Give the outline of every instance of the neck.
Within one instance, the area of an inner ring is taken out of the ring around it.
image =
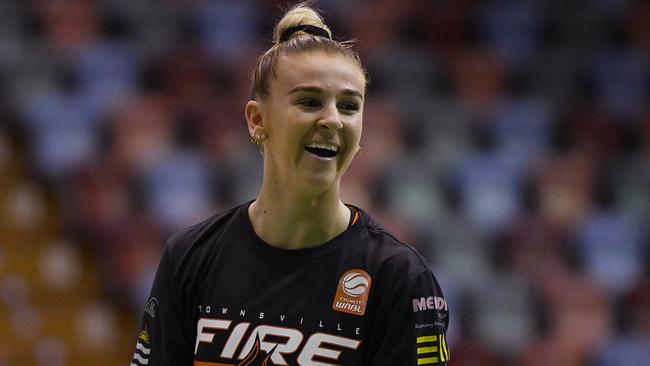
[[[261,192],[257,199],[249,206],[249,216],[257,235],[269,244],[282,249],[298,249],[312,247],[327,242],[346,230],[350,216],[350,211],[338,198],[338,189],[334,189],[315,195],[288,193],[287,189],[274,189],[263,184]]]

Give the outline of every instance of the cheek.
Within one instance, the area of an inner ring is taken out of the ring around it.
[[[284,111],[273,111],[276,113],[272,113],[267,121],[266,131],[273,135],[273,139],[281,140],[285,140],[288,136],[292,134],[292,122],[293,118]]]
[[[355,142],[359,143],[357,142],[360,140],[362,132],[362,120],[360,117],[359,119],[353,122],[348,129],[348,141]]]

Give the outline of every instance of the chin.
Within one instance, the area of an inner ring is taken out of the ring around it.
[[[332,172],[323,172],[319,173],[305,174],[303,181],[305,183],[304,187],[306,192],[312,192],[316,194],[322,193],[328,190],[333,188],[337,188],[340,184],[340,177],[336,173]]]

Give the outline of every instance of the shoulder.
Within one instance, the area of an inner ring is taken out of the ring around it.
[[[401,240],[375,220],[366,212],[360,210],[367,235],[367,249],[371,256],[381,264],[381,272],[393,274],[397,277],[407,280],[412,279],[426,272],[430,272],[430,269],[424,257],[414,248]]]
[[[203,221],[174,234],[167,241],[164,254],[171,262],[176,264],[177,267],[197,257],[203,257],[208,252],[214,250],[218,245],[223,245],[226,241],[218,240],[225,235],[236,235],[236,231],[238,227],[237,213],[247,205],[244,204],[216,214]]]
[[[390,303],[402,302],[407,301],[409,309],[416,313],[423,310],[434,309],[441,311],[447,311],[447,305],[440,284],[426,260],[417,250],[402,241],[366,214],[365,223],[368,237],[367,241],[369,246],[367,250],[373,258],[375,265],[373,281],[376,285],[376,296]]]

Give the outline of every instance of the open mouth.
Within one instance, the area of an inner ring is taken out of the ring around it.
[[[305,150],[317,156],[325,158],[331,158],[337,155],[338,151],[338,147],[325,144],[313,143],[304,146]]]

